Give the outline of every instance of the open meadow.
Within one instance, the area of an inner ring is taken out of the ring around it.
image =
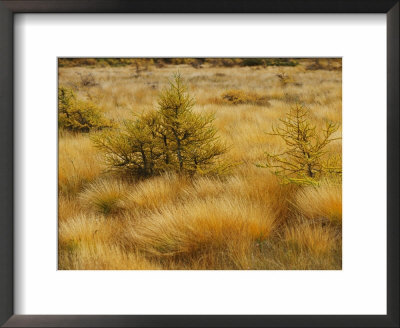
[[[341,171],[342,75],[340,59],[302,59],[277,61],[225,60],[132,60],[108,62],[96,59],[60,59],[59,64],[59,78],[58,267],[62,270],[340,270],[342,266],[342,194]]]

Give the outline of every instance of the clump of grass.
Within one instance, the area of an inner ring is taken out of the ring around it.
[[[268,100],[268,97],[261,95],[258,94],[254,92],[247,92],[247,91],[232,89],[234,90],[229,90],[225,92],[222,94],[222,98],[225,103],[236,105],[241,104],[251,104],[263,106],[269,106],[270,104]]]
[[[222,194],[226,189],[227,185],[219,178],[213,177],[199,177],[193,181],[188,187],[184,189],[183,193],[186,198],[191,199],[189,198],[205,199],[211,197],[217,197]]]
[[[105,243],[94,243],[70,244],[69,248],[61,248],[59,255],[59,262],[63,264],[58,268],[61,270],[156,270],[163,269],[163,267],[155,261],[150,261],[143,257],[140,253],[134,252],[126,252],[118,246]]]
[[[333,226],[310,221],[300,216],[293,219],[270,238],[258,244],[258,249],[254,249],[253,253],[254,257],[250,267],[253,269],[270,270],[338,270],[342,269],[341,256],[342,247],[340,230]]]
[[[159,269],[163,268],[156,262],[150,262],[136,251],[132,250],[128,252],[122,247],[120,237],[125,228],[124,221],[120,220],[106,220],[104,216],[100,215],[88,215],[82,214],[63,221],[59,223],[59,245],[58,249],[59,265],[59,270],[108,270],[123,269],[128,270]]]
[[[103,179],[95,182],[86,187],[84,191],[80,195],[80,200],[89,208],[95,212],[100,213],[106,215],[116,214],[120,212],[124,209],[124,202],[127,196],[129,186],[121,181],[115,180],[107,180]]]
[[[169,203],[172,203],[177,201],[182,190],[188,185],[189,181],[184,176],[180,176],[172,173],[168,173],[161,176],[138,182],[131,188],[129,193],[126,196],[124,200],[125,207],[129,210],[150,210],[155,209]]]
[[[256,204],[268,204],[269,209],[275,218],[277,223],[284,223],[290,215],[290,205],[299,186],[287,184],[281,184],[277,177],[268,172],[266,172],[255,167],[251,167],[242,172],[241,171],[241,176],[230,180],[229,189],[230,192],[235,192],[238,196],[247,198],[250,201]]]
[[[342,220],[342,189],[341,184],[337,184],[324,179],[320,186],[311,186],[300,189],[297,193],[295,199],[295,206],[301,214],[310,219],[324,219],[336,224],[341,224]]]
[[[216,258],[222,255],[226,262],[232,261],[232,256],[237,257],[237,253],[233,254],[232,249],[241,250],[242,255],[246,253],[248,257],[252,243],[266,239],[275,228],[275,219],[269,212],[267,207],[255,205],[249,201],[227,197],[204,200],[193,200],[177,206],[170,206],[162,208],[157,212],[145,219],[132,230],[130,237],[136,247],[148,254],[158,257],[184,257],[195,261],[208,258],[210,253]]]
[[[338,234],[332,229],[317,223],[313,223],[309,221],[305,221],[297,224],[286,227],[284,234],[284,242],[292,249],[298,252],[308,252],[318,256],[323,256],[335,249],[338,242]]]
[[[59,222],[59,242],[62,246],[66,246],[70,244],[74,244],[78,246],[79,243],[84,242],[88,243],[93,242],[96,234],[97,234],[96,238],[103,236],[102,232],[104,231],[106,227],[104,224],[104,216],[100,215],[92,215],[80,214],[65,220]]]
[[[69,197],[60,195],[59,197],[58,206],[58,216],[59,222],[67,220],[72,217],[79,215],[82,211],[83,213],[84,209],[79,202],[76,201],[73,197]]]
[[[71,197],[81,192],[86,185],[94,181],[101,173],[104,168],[98,154],[87,136],[81,134],[75,135],[67,133],[62,133],[59,138],[59,150],[58,173],[58,190],[60,195]]]

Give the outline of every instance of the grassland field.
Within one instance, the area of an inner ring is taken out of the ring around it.
[[[281,138],[267,134],[295,103],[302,103],[309,110],[311,122],[319,128],[327,121],[342,124],[342,78],[340,69],[308,69],[306,60],[296,66],[240,67],[215,67],[208,65],[198,68],[186,65],[151,66],[138,73],[134,67],[59,67],[59,85],[73,89],[78,98],[93,102],[105,117],[117,125],[128,119],[157,107],[157,97],[173,74],[179,71],[196,103],[193,110],[199,113],[214,113],[219,138],[229,146],[223,160],[235,164],[230,173],[222,177],[198,175],[191,177],[170,173],[135,181],[125,179],[108,171],[102,153],[92,144],[91,135],[98,132],[76,133],[59,130],[59,150],[58,265],[61,270],[132,270],[136,269],[151,270],[165,269],[182,270],[196,269],[247,270],[340,270],[342,261],[342,195],[341,178],[325,176],[317,187],[282,183],[269,169],[256,166],[265,162],[266,152],[282,152],[286,147]],[[222,95],[229,91],[239,92],[244,100],[235,104]],[[340,155],[343,142],[339,139],[327,146],[330,153]],[[334,135],[341,138],[341,126]]]

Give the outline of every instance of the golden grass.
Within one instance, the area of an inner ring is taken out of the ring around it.
[[[64,196],[59,195],[58,208],[58,216],[59,222],[64,221],[72,217],[74,217],[80,214],[83,210],[82,206],[81,206],[80,202],[78,202],[76,198],[72,197]]]
[[[107,215],[111,214],[115,214],[119,212],[123,209],[124,203],[127,197],[128,191],[129,186],[121,181],[117,180],[103,179],[94,182],[87,186],[79,196],[81,202],[89,209],[102,214]]]
[[[127,239],[132,243],[132,247],[153,257],[189,261],[203,268],[213,269],[222,254],[225,263],[235,267],[240,263],[244,263],[243,259],[250,255],[253,244],[264,240],[271,234],[275,225],[274,218],[266,206],[256,205],[246,200],[229,198],[210,198],[206,200],[193,200],[177,206],[170,206],[162,208],[148,217],[143,218],[135,227],[129,230]]]
[[[230,148],[224,159],[234,165],[230,174],[223,177],[202,177],[184,178],[170,173],[141,181],[131,181],[106,173],[101,155],[90,141],[90,134],[59,133],[59,269],[149,269],[341,269],[341,182],[326,178],[318,188],[283,185],[269,170],[256,167],[257,163],[265,163],[265,152],[282,152],[285,146],[281,139],[267,134],[295,101],[302,102],[309,108],[312,122],[319,128],[328,120],[341,123],[341,72],[333,70],[307,70],[308,61],[296,67],[270,67],[264,68],[242,67],[205,67],[198,69],[180,64],[179,69],[196,101],[195,112],[215,112],[218,135]],[[172,64],[161,68],[152,68],[137,75],[133,67],[108,68],[59,68],[59,84],[73,88],[79,97],[94,102],[108,118],[119,124],[126,119],[155,107],[158,94],[178,68]],[[233,90],[239,91],[246,100],[233,103],[222,96]],[[333,155],[341,155],[341,140],[329,147]],[[83,86],[81,76],[92,74],[94,83]],[[288,77],[283,85],[279,73]]]
[[[322,226],[317,224],[313,224],[309,222],[304,222],[286,227],[284,234],[284,240],[289,246],[298,250],[301,252],[310,252],[318,256],[324,256],[335,247],[338,239],[337,234],[331,229]]]
[[[337,224],[341,224],[342,220],[342,185],[325,180],[319,187],[309,187],[299,190],[295,198],[295,205],[302,215],[310,219],[326,219]]]
[[[98,242],[91,244],[84,244],[68,255],[60,258],[60,270],[159,270],[164,268],[160,265],[157,265],[157,263],[146,260],[144,257],[137,253],[128,253],[119,247],[111,245],[99,243]]]
[[[242,104],[248,104],[261,105],[270,106],[268,99],[265,95],[261,95],[254,92],[239,90],[229,90],[225,92],[224,92],[221,97],[222,99],[222,103],[226,103],[235,105]]]
[[[110,221],[101,216],[89,216],[81,215],[59,223],[59,269],[90,270],[98,269],[101,270],[113,270],[118,269],[123,270],[146,269],[160,269],[161,267],[148,261],[135,252],[126,252],[119,243],[118,235],[122,235],[123,229],[121,222],[115,221]]]
[[[270,234],[274,226],[274,220],[267,207],[257,206],[247,200],[226,198],[214,198],[206,200],[196,200],[177,206],[159,209],[160,211],[145,219],[136,227],[135,236],[140,248],[158,255],[172,255],[184,253],[190,254],[205,248],[222,248],[234,240],[263,240]]]
[[[95,180],[101,173],[104,168],[101,162],[101,158],[97,151],[93,146],[87,135],[76,135],[68,134],[62,135],[59,136],[59,150],[58,185],[60,194],[69,195],[76,194],[81,191],[86,184]]]
[[[188,181],[183,177],[179,177],[173,174],[166,174],[164,175],[136,183],[131,189],[125,200],[125,207],[129,210],[144,210],[155,209],[170,203],[177,201],[180,192],[188,185]]]

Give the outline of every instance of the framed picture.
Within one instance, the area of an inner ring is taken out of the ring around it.
[[[88,1],[0,1],[1,87],[1,218],[0,323],[6,327],[197,326],[236,326],[299,327],[356,326],[397,327],[399,323],[398,253],[399,133],[399,5],[398,1],[286,1],[248,1],[185,3],[181,1]]]

